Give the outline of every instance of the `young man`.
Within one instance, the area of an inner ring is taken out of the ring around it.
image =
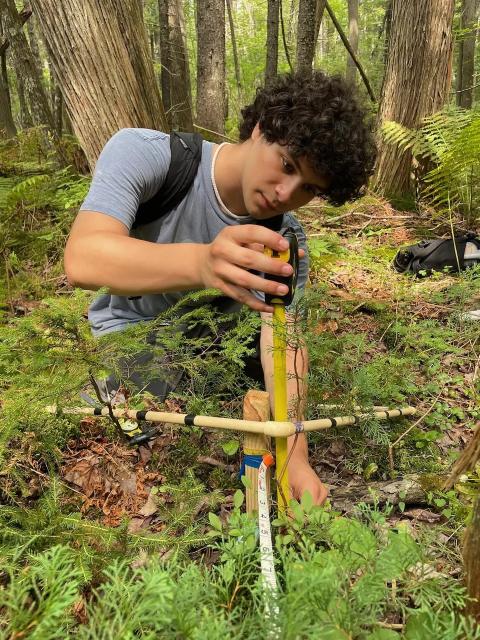
[[[201,162],[192,186],[180,204],[165,216],[148,224],[132,229],[139,206],[150,199],[163,183],[170,164],[169,136],[161,132],[142,129],[123,129],[112,137],[100,155],[90,190],[74,223],[65,252],[65,267],[70,284],[88,289],[108,288],[110,293],[98,297],[90,307],[89,318],[94,335],[120,330],[132,323],[151,320],[179,300],[189,290],[215,287],[231,300],[229,311],[238,310],[243,303],[262,314],[260,349],[266,388],[272,394],[271,309],[257,293],[286,294],[286,286],[262,277],[257,273],[289,275],[292,267],[263,254],[263,246],[279,251],[286,248],[286,240],[278,233],[260,223],[283,213],[283,227],[294,227],[302,247],[299,274],[299,290],[305,286],[308,272],[305,237],[300,225],[290,212],[306,204],[315,196],[321,196],[338,205],[359,195],[373,168],[374,148],[371,134],[365,122],[365,113],[358,105],[350,89],[341,79],[315,72],[311,75],[291,74],[279,77],[271,87],[258,91],[254,102],[243,110],[239,144],[217,145],[203,141]],[[289,474],[293,496],[299,498],[307,489],[317,503],[322,503],[328,493],[309,463],[305,437],[299,439],[290,459]],[[287,356],[287,371],[306,376],[308,354],[302,353],[295,366],[290,352]],[[292,401],[298,392],[296,379],[289,375],[288,394]],[[156,392],[162,398],[169,391]]]

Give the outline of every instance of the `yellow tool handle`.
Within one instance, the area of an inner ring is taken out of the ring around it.
[[[292,264],[294,272],[291,278],[288,278],[289,294],[285,296],[266,296],[266,301],[273,306],[273,351],[274,391],[274,421],[288,421],[287,371],[286,366],[286,318],[285,305],[290,303],[293,298],[298,269],[298,243],[296,235],[288,229],[286,236],[289,241],[289,247],[286,251],[274,252],[270,248],[265,249],[265,254],[278,258],[284,262]],[[279,512],[287,510],[290,499],[290,489],[288,471],[286,464],[288,455],[287,437],[275,437],[276,462],[277,498]],[[281,278],[275,277],[279,281],[285,281]]]
[[[274,304],[273,321],[273,343],[274,377],[274,421],[288,421],[288,414],[287,380],[286,361],[286,316],[284,304]],[[277,497],[279,510],[284,512],[287,508],[290,498],[290,490],[288,472],[286,465],[288,451],[286,437],[275,437],[276,459]]]

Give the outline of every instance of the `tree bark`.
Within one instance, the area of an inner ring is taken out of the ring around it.
[[[226,107],[225,82],[225,9],[224,0],[198,0],[197,7],[197,95],[196,109],[198,126],[220,134],[224,134],[224,127]]]
[[[358,21],[359,13],[358,0],[348,0],[348,13],[349,33],[348,38],[351,48],[356,55],[358,51],[358,38],[359,34],[358,27]],[[356,79],[357,69],[354,61],[351,56],[347,53],[346,81],[352,84],[356,84]]]
[[[326,0],[325,5],[332,22],[349,54],[360,73],[368,93],[372,101],[376,103],[376,97],[364,70],[361,64],[351,46],[346,35],[345,34],[328,1]]]
[[[315,49],[315,19],[317,0],[299,0],[299,6],[297,28],[297,38],[296,67],[297,71],[311,74]]]
[[[54,70],[75,132],[85,152],[89,164],[92,169],[105,142],[121,127],[142,127],[165,130],[167,126],[150,56],[148,43],[139,0],[63,0],[59,3],[55,0],[33,0],[34,9],[44,35],[44,40],[49,42]]]
[[[24,25],[31,16],[32,12],[30,7],[27,3],[24,7],[21,12],[18,13],[18,17],[22,26]],[[6,52],[6,51],[10,45],[10,42],[7,35],[2,31],[0,39],[0,53]]]
[[[42,62],[38,40],[38,36],[37,32],[35,28],[34,20],[34,16],[31,16],[29,20],[26,21],[28,36],[28,40],[33,60],[35,65],[36,71],[43,84],[43,71]]]
[[[480,547],[480,496],[477,496],[474,501],[471,519],[466,531],[465,536],[463,552],[464,568],[465,568],[467,592],[471,599],[467,606],[467,613],[471,615],[480,623],[480,555],[479,551]]]
[[[231,40],[236,82],[237,86],[238,99],[240,108],[243,107],[243,95],[241,75],[239,61],[235,27],[231,0],[226,0],[226,4],[228,16]]]
[[[22,95],[23,91],[28,105],[32,120],[32,124],[37,126],[43,125],[54,134],[53,120],[47,97],[26,37],[22,29],[23,25],[19,17],[14,0],[0,0],[0,9],[4,16],[4,24],[5,34],[10,45],[9,51],[16,74],[20,101],[22,102]],[[27,109],[23,108],[25,117]]]
[[[170,55],[169,50],[169,20],[168,13],[169,0],[158,0],[159,20],[159,46],[161,63],[160,82],[162,100],[167,120],[171,127],[171,91],[170,70],[168,64]]]
[[[278,40],[279,26],[280,4],[281,0],[268,0],[267,19],[266,59],[265,74],[265,86],[270,86],[277,75],[278,63]]]
[[[315,19],[314,49],[316,49],[317,44],[325,10],[326,4],[326,0],[317,0],[316,4]]]
[[[0,136],[8,138],[15,136],[17,132],[13,118],[8,76],[6,62],[6,55],[5,51],[1,51],[0,54]],[[0,15],[0,42],[4,41],[4,35],[2,17]]]
[[[468,109],[472,107],[473,102],[474,68],[476,36],[476,16],[478,0],[463,0],[462,5],[461,22],[462,36],[459,43],[457,75],[456,90],[457,88],[456,101],[458,106]]]
[[[379,126],[386,121],[395,121],[409,128],[416,128],[424,118],[442,108],[447,98],[451,80],[452,50],[452,24],[455,0],[392,0],[392,17],[386,68],[382,89],[378,121]],[[397,199],[412,198],[414,193],[411,177],[412,157],[410,152],[400,152],[395,146],[383,144],[379,138],[379,151],[374,182],[378,192]]]
[[[411,475],[398,480],[379,482],[365,482],[361,484],[353,484],[350,486],[332,488],[330,497],[333,507],[345,511],[349,511],[359,502],[364,502],[367,504],[372,504],[376,502],[381,505],[387,502],[394,505],[402,502],[406,505],[421,505],[426,504],[427,500],[426,492],[422,485],[422,480],[421,476]]]
[[[191,99],[190,76],[185,38],[183,7],[180,0],[159,0],[159,15],[161,15],[161,51],[162,73],[161,77],[162,95],[165,91],[169,104],[167,116],[168,121],[172,128],[184,131],[193,131],[193,120]]]

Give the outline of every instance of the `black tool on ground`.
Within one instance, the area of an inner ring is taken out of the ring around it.
[[[395,270],[401,273],[412,273],[418,276],[428,276],[434,271],[442,271],[457,272],[476,265],[480,264],[480,239],[474,232],[469,232],[464,235],[446,239],[440,239],[424,240],[399,251],[395,257],[392,265]]]
[[[136,446],[147,443],[158,435],[158,429],[154,427],[149,428],[134,421],[127,419],[121,419],[119,423],[123,435],[127,437],[129,444]]]
[[[293,300],[297,283],[299,262],[299,252],[297,236],[291,228],[287,228],[280,233],[289,241],[289,251],[288,262],[293,268],[293,273],[289,276],[284,276],[269,274],[265,274],[266,279],[275,281],[287,285],[289,289],[287,295],[280,296],[265,293],[265,302],[272,305],[276,300],[280,300],[287,307]],[[267,253],[272,257],[282,257],[282,252],[268,250]]]

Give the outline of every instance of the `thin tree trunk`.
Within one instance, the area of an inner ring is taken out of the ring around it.
[[[162,61],[161,83],[162,89],[162,96],[165,95],[168,103],[167,119],[172,128],[184,131],[193,131],[193,120],[191,98],[190,77],[185,38],[183,8],[180,0],[159,0],[160,30],[161,34],[160,41]]]
[[[169,63],[170,54],[169,49],[169,0],[158,0],[159,20],[159,45],[161,62],[160,81],[162,100],[169,126],[171,127],[172,121],[171,107],[172,103],[171,98],[171,85]]]
[[[315,17],[317,0],[299,0],[299,5],[297,29],[296,69],[300,72],[310,73],[312,70],[315,48]]]
[[[386,68],[378,117],[379,125],[383,122],[393,120],[409,128],[416,128],[424,117],[442,108],[447,98],[451,79],[452,45],[452,24],[455,0],[425,0],[419,3],[415,0],[392,0],[392,17]],[[412,157],[410,152],[400,152],[395,146],[383,144],[380,138],[375,180],[376,189],[381,193],[398,198],[412,197],[414,192],[411,177]]]
[[[461,26],[462,36],[459,42],[457,82],[456,81],[457,88],[456,101],[458,106],[468,109],[472,108],[473,100],[474,70],[476,35],[476,15],[478,0],[463,0],[462,5]]]
[[[18,13],[18,17],[21,25],[23,26],[31,16],[32,12],[30,7],[28,3],[27,3],[22,10]],[[10,40],[9,42],[8,36],[3,30],[0,39],[0,53],[6,52],[6,51],[10,45]]]
[[[317,0],[316,5],[315,18],[315,22],[314,49],[318,41],[320,29],[323,19],[326,4],[326,0]]]
[[[173,104],[173,117],[172,119],[174,126],[183,131],[193,131],[193,119],[190,80],[190,75],[187,51],[186,46],[183,8],[181,0],[171,0],[171,9],[169,12],[169,42],[171,78],[171,96]]]
[[[294,40],[295,28],[297,20],[298,14],[298,9],[296,5],[296,0],[291,0],[290,3],[289,13],[288,30],[287,42],[291,45]]]
[[[289,68],[292,73],[294,71],[289,51],[289,45],[287,41],[287,38],[285,25],[282,0],[280,0],[279,5],[279,18],[282,37],[282,41],[285,55]]]
[[[278,60],[278,42],[279,24],[280,4],[281,0],[268,0],[267,17],[266,61],[265,74],[265,86],[269,86],[277,76]]]
[[[57,82],[56,82],[54,76],[52,79],[54,83],[53,96],[53,105],[52,105],[55,127],[56,130],[59,137],[62,135],[63,127],[63,97],[61,92],[61,88]]]
[[[198,0],[197,5],[197,104],[196,110],[197,116],[197,123],[200,127],[223,134],[226,108],[225,83],[225,9],[224,0]]]
[[[351,48],[356,55],[358,51],[358,36],[359,38],[358,23],[359,13],[358,0],[348,0],[348,13],[349,33],[348,38]],[[347,54],[346,81],[352,84],[356,83],[357,68],[354,61],[351,56]]]
[[[123,127],[142,127],[165,130],[167,126],[151,59],[139,0],[106,0],[99,2],[92,0],[33,0],[33,6],[45,39],[49,42],[54,70],[75,132],[85,152],[89,164],[92,168],[101,149],[114,132]]]
[[[364,70],[361,64],[351,46],[348,40],[328,1],[326,0],[325,6],[332,21],[343,43],[360,73],[368,93],[372,101],[376,103],[376,97]]]
[[[17,84],[21,105],[23,100],[23,92],[28,103],[33,125],[43,125],[54,134],[53,120],[47,97],[33,57],[25,35],[22,28],[22,24],[17,11],[14,0],[0,0],[0,9],[4,16],[4,24],[6,36],[10,44],[9,51],[17,78]],[[24,116],[28,123],[27,110],[24,105]]]
[[[231,0],[226,0],[226,3],[228,16],[233,56],[236,82],[237,86],[238,98],[240,107],[243,106],[242,87],[241,75],[238,54],[238,52],[233,14]]]

